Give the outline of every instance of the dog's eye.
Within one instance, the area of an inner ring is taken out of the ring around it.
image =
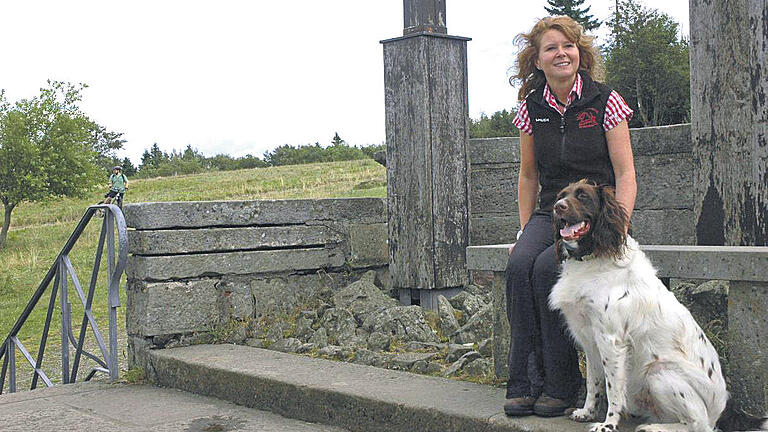
[[[589,197],[587,193],[583,191],[579,191],[577,194],[578,199],[588,199]]]

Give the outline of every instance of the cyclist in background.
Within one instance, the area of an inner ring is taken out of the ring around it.
[[[122,172],[122,166],[115,166],[112,173],[109,178],[109,183],[110,189],[107,194],[105,194],[103,203],[110,204],[117,197],[117,205],[121,207],[122,203],[122,198],[128,186],[128,181],[126,177]]]

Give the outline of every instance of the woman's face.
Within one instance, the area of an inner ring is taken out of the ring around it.
[[[568,39],[560,30],[551,29],[544,32],[541,37],[538,49],[538,55],[535,62],[536,66],[543,71],[548,81],[557,80],[562,80],[574,78],[578,70],[580,62],[579,50],[576,44]]]

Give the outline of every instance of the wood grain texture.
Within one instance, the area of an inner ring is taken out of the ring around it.
[[[768,4],[763,0],[739,0],[726,2],[707,0],[691,0],[691,57],[692,133],[694,164],[695,211],[697,227],[697,240],[698,244],[768,245],[768,100],[768,86],[766,74],[768,70]]]
[[[466,69],[466,39],[420,35],[384,41],[385,97],[386,117],[390,268],[394,288],[438,289],[462,286],[466,281],[464,250],[468,244],[468,157],[467,153],[468,121]]]

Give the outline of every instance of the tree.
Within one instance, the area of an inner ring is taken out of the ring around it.
[[[137,173],[137,169],[133,164],[130,158],[126,157],[117,165],[121,165],[123,169],[123,173],[128,177],[133,176]]]
[[[572,18],[580,24],[581,24],[585,31],[590,31],[599,28],[601,24],[601,22],[588,13],[592,7],[590,5],[583,9],[581,8],[585,0],[547,0],[549,7],[544,6],[545,10],[551,15],[554,16],[564,15]]]
[[[519,131],[514,125],[512,121],[517,114],[517,110],[508,111],[506,109],[496,112],[489,117],[484,113],[482,113],[479,120],[470,119],[470,123],[469,128],[470,138],[483,138],[502,137],[519,136]]]
[[[11,105],[5,100],[4,93],[0,93],[0,200],[3,204],[4,217],[0,238],[0,248],[4,245],[11,222],[11,213],[18,204],[24,201],[38,201],[55,196],[82,196],[93,186],[99,182],[101,172],[98,165],[98,144],[92,132],[99,128],[78,107],[82,91],[86,86],[48,80],[48,87],[42,88],[39,96],[29,99],[23,99]]]
[[[621,0],[618,4],[622,12],[615,15],[610,23],[613,29],[613,33],[604,49],[607,83],[624,97],[635,112],[631,123],[632,127],[653,126],[682,123],[690,121],[690,72],[688,42],[678,35],[678,24],[668,15],[655,9],[645,8],[635,0]]]
[[[341,145],[345,143],[346,142],[342,139],[340,137],[337,132],[336,132],[332,140],[332,145],[335,146]]]

